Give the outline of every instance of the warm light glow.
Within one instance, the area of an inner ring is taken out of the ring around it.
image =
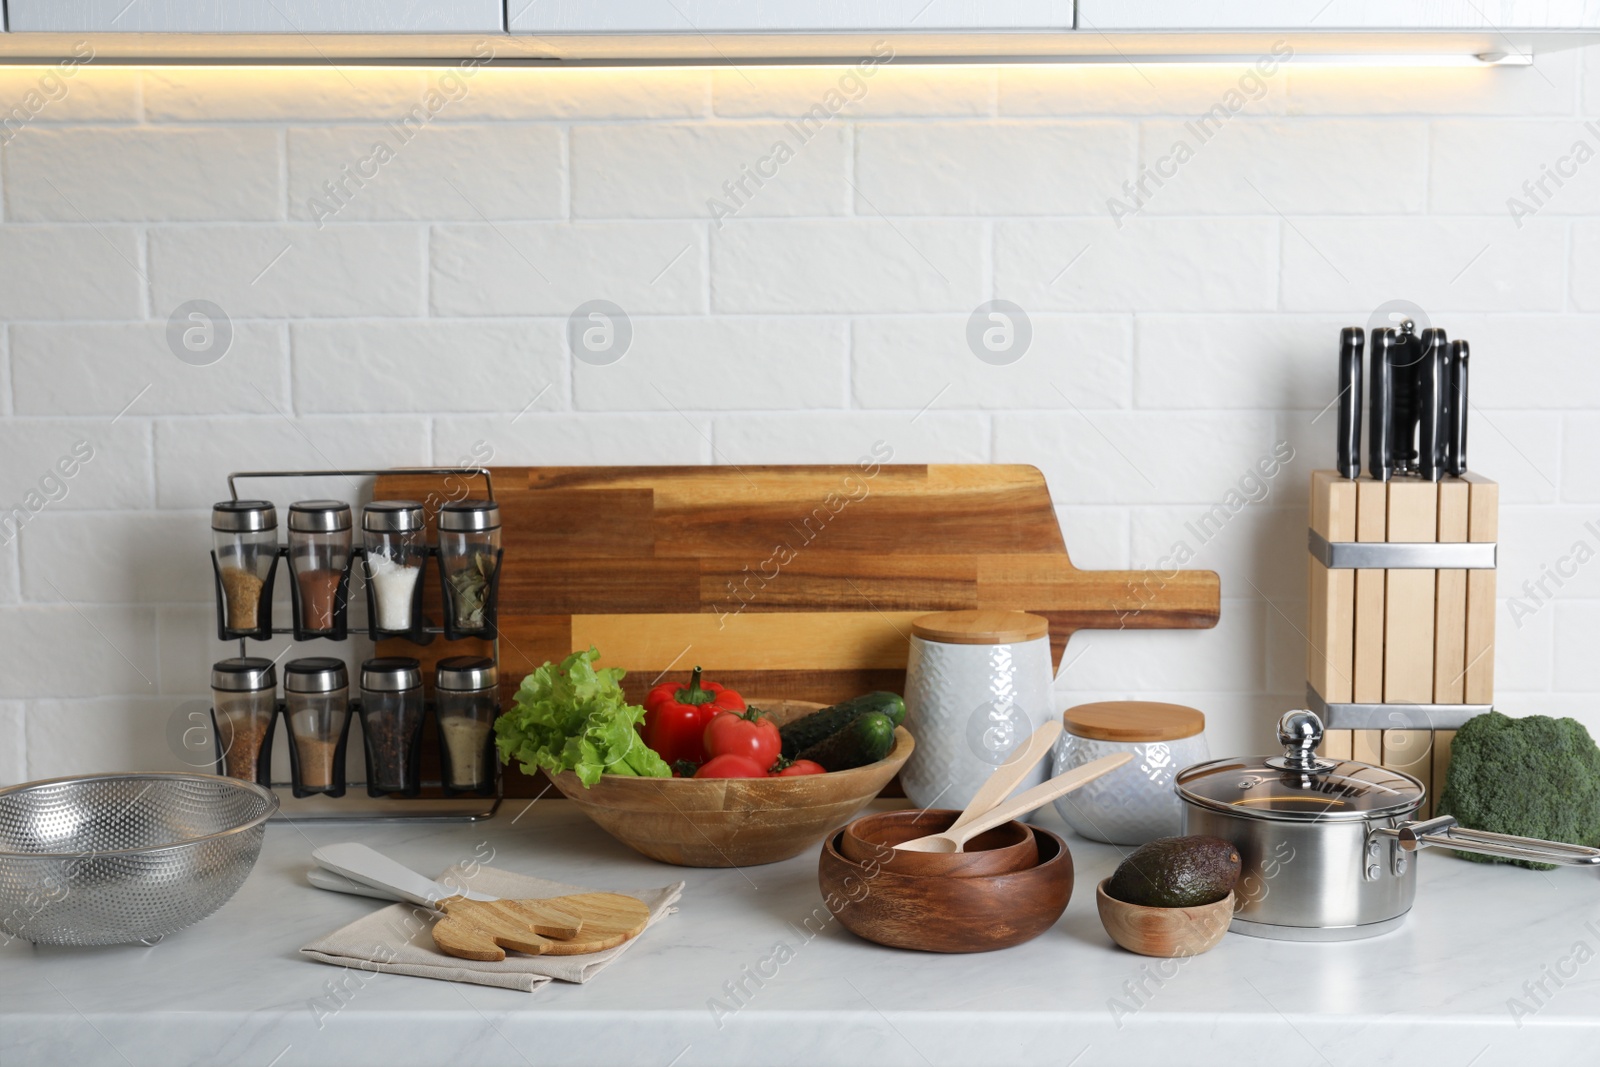
[[[1104,67],[1163,66],[1250,66],[1261,57],[1252,55],[1157,55],[1032,57],[1018,61],[999,57],[959,60],[899,57],[892,61],[896,67],[931,70],[989,67],[1054,69],[1065,66]],[[109,58],[95,60],[96,67],[133,67],[152,70],[277,70],[338,67],[344,69],[397,70],[449,69],[457,65],[455,61],[440,59],[414,60],[342,58],[303,58],[218,60],[198,62]],[[1532,54],[1297,54],[1283,63],[1296,66],[1371,68],[1448,68],[1459,69],[1533,66]],[[553,70],[666,68],[682,70],[711,70],[741,67],[769,70],[813,70],[849,67],[851,60],[792,60],[772,61],[742,58],[737,60],[652,63],[640,61],[555,62],[542,60],[496,59],[482,64],[481,69],[547,71]],[[0,66],[49,66],[46,59],[0,55]]]

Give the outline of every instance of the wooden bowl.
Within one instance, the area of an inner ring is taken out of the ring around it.
[[[1039,864],[1025,870],[999,875],[969,877],[904,875],[888,871],[880,865],[852,863],[839,850],[842,832],[831,835],[824,843],[819,866],[819,882],[826,906],[848,930],[867,940],[891,947],[946,953],[977,952],[1013,947],[1035,938],[1053,926],[1065,910],[1073,887],[1073,866],[1069,850],[1062,838],[1045,828],[1029,827],[1038,848]]]
[[[1132,952],[1147,956],[1167,958],[1187,957],[1204,953],[1217,945],[1227,931],[1233,916],[1235,899],[1233,893],[1211,904],[1184,908],[1165,908],[1134,905],[1113,898],[1104,891],[1108,880],[1099,883],[1096,896],[1098,909],[1103,926],[1115,943]]]
[[[947,809],[910,809],[865,815],[844,827],[839,847],[843,857],[864,866],[876,861],[886,870],[905,875],[969,877],[1008,873],[1034,866],[1038,861],[1038,847],[1028,826],[1016,820],[982,833],[968,842],[960,853],[932,853],[900,851],[892,846],[926,835],[945,832],[961,812]]]
[[[814,848],[819,840],[851,819],[893,779],[914,749],[912,735],[900,726],[889,755],[878,763],[850,770],[817,775],[740,779],[667,779],[604,775],[594,787],[586,788],[570,770],[551,776],[554,785],[602,828],[623,843],[654,860],[677,865],[699,867],[741,867],[782,861]],[[825,706],[813,702],[749,700],[781,724]]]

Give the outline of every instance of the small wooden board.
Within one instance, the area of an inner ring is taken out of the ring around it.
[[[439,908],[447,913],[433,928],[434,943],[444,953],[461,958],[486,961],[504,960],[507,948],[533,955],[574,955],[600,951],[621,944],[642,932],[649,920],[649,908],[637,898],[615,893],[589,893],[542,899],[478,901],[456,896],[439,901]]]

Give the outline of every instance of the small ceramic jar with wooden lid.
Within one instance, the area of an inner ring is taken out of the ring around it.
[[[913,620],[906,680],[907,725],[917,744],[900,775],[907,797],[917,806],[962,809],[1016,745],[1057,714],[1052,691],[1053,671],[1046,618],[1018,611],[970,610],[933,613]],[[1048,773],[1042,763],[1023,785],[1042,783]]]
[[[1132,761],[1054,802],[1059,815],[1082,837],[1115,844],[1134,845],[1182,833],[1182,804],[1173,786],[1178,771],[1209,759],[1204,733],[1205,717],[1199,710],[1176,704],[1134,701],[1109,701],[1076,706],[1064,712],[1064,732],[1053,753],[1054,773],[1059,774],[1113,753],[1132,753]]]

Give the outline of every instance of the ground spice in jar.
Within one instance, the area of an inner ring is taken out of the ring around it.
[[[228,628],[235,630],[255,630],[258,626],[258,613],[260,597],[264,584],[263,580],[251,571],[235,566],[223,566],[220,571],[227,609]]]
[[[338,741],[306,737],[298,737],[296,743],[299,759],[301,785],[310,789],[326,789],[332,786],[335,757]]]
[[[342,574],[337,571],[324,569],[301,572],[297,575],[303,628],[308,630],[323,631],[333,629],[337,597]]]
[[[440,717],[439,724],[449,756],[452,784],[458,788],[467,788],[479,785],[485,776],[484,753],[492,725],[487,721],[465,716]]]
[[[224,753],[224,767],[226,776],[247,781],[256,781],[259,773],[259,763],[271,720],[270,713],[262,714],[252,711],[229,712],[220,710],[216,718],[218,738]]]

